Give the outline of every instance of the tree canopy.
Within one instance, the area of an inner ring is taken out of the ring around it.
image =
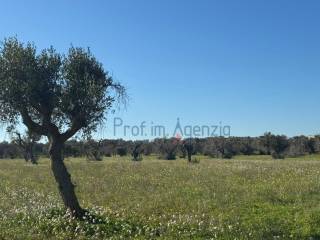
[[[34,44],[30,43],[24,44],[16,38],[9,38],[4,40],[1,47],[0,52],[0,120],[14,126],[22,120],[29,130],[38,134],[50,137],[55,136],[60,136],[61,140],[65,141],[82,129],[82,133],[89,134],[96,129],[97,125],[103,122],[106,112],[118,98],[125,96],[125,88],[118,83],[114,82],[112,77],[108,73],[92,54],[89,49],[71,47],[66,55],[60,54],[52,47],[38,52]]]

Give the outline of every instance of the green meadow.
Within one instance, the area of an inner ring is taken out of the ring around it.
[[[155,156],[146,157],[140,162],[133,162],[129,158],[111,157],[99,162],[89,162],[84,159],[66,159],[65,161],[72,176],[80,202],[89,211],[82,221],[72,219],[64,209],[50,169],[49,159],[40,159],[39,165],[32,165],[20,160],[0,160],[0,240],[27,239],[161,239],[320,239],[320,155],[310,155],[305,157],[280,160],[273,160],[268,156],[239,156],[232,160],[212,159],[198,155],[199,163],[189,165],[185,159],[171,160],[160,160]]]

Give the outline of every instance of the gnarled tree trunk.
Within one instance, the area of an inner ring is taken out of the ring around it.
[[[63,158],[63,144],[56,141],[51,141],[50,148],[49,152],[51,160],[51,168],[53,172],[56,182],[57,182],[59,191],[65,206],[67,208],[71,211],[71,215],[79,219],[82,218],[85,212],[81,207],[79,203],[74,190],[74,186],[71,180],[71,177],[64,163]]]

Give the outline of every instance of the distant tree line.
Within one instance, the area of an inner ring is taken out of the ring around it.
[[[137,161],[141,160],[143,155],[157,155],[160,159],[173,160],[177,158],[186,158],[191,162],[191,156],[198,154],[218,158],[230,159],[236,155],[270,155],[276,159],[281,159],[287,157],[296,157],[309,154],[320,153],[320,135],[311,137],[299,136],[289,138],[283,135],[276,135],[267,133],[259,137],[231,137],[193,138],[180,140],[175,138],[168,139],[160,138],[151,141],[147,140],[129,141],[121,139],[114,140],[106,139],[98,141],[92,139],[85,141],[81,141],[71,140],[66,142],[63,151],[64,157],[85,157],[89,160],[100,161],[103,157],[122,156],[131,156],[133,160]],[[25,158],[25,152],[21,150],[21,142],[14,139],[10,142],[4,142],[0,143],[0,158],[5,159],[12,158]],[[33,151],[34,156],[48,156],[48,151],[49,145],[45,143],[33,143]]]

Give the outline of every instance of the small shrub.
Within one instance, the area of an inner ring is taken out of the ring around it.
[[[284,153],[280,153],[274,152],[271,154],[273,159],[284,159],[285,158],[285,154]]]
[[[191,163],[196,164],[200,163],[200,159],[195,157],[196,158],[191,158],[190,164]]]
[[[127,149],[124,147],[118,147],[117,150],[116,149],[118,155],[122,157],[123,156],[127,155]]]
[[[223,159],[232,159],[234,155],[235,154],[230,151],[227,151],[223,153],[222,156]]]

